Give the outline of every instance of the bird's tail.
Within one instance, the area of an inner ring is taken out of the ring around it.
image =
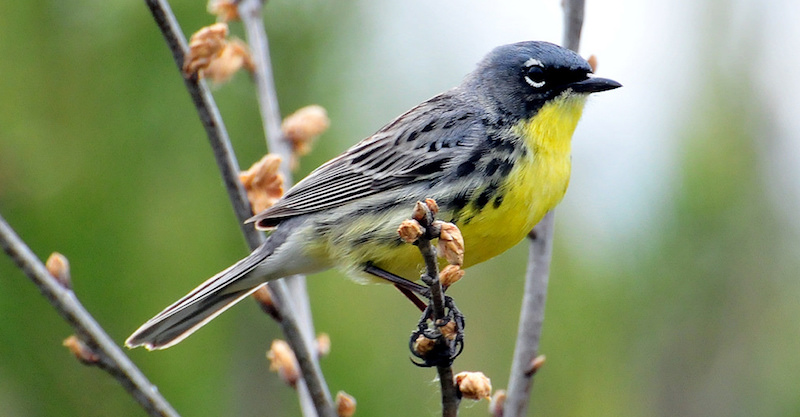
[[[144,346],[149,350],[167,348],[179,342],[240,300],[256,291],[267,279],[256,275],[256,267],[273,252],[267,244],[263,244],[248,256],[230,267],[207,280],[188,294],[145,323],[128,338],[125,343],[129,348]]]

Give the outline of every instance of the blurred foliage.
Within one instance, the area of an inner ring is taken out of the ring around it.
[[[796,249],[764,193],[765,137],[757,127],[767,125],[757,91],[748,84],[752,67],[722,74],[721,67],[707,68],[702,91],[684,103],[694,109],[682,135],[683,165],[671,203],[647,243],[610,247],[602,264],[590,263],[567,242],[557,241],[542,349],[549,359],[537,378],[531,415],[576,416],[800,416],[798,293]],[[143,4],[135,2],[38,2],[8,4],[0,16],[0,92],[0,212],[43,260],[56,249],[70,258],[76,294],[115,340],[122,342],[138,325],[202,280],[242,256],[246,250],[197,118],[170,55]],[[344,390],[358,399],[358,415],[437,415],[439,398],[433,372],[409,365],[406,339],[418,316],[410,304],[386,286],[356,286],[333,271],[308,280],[317,329],[330,333],[334,349],[322,364],[331,391]],[[78,416],[144,415],[130,397],[106,374],[77,363],[60,344],[71,332],[27,279],[4,257],[0,270],[0,416]],[[183,415],[298,415],[295,394],[268,371],[264,352],[280,330],[247,301],[223,315],[184,343],[164,352],[130,351],[133,359]],[[312,155],[304,160],[298,177],[353,142],[348,125],[359,121],[338,98],[343,83],[329,82],[328,65],[346,66],[347,50],[332,62],[321,58],[327,39],[361,36],[356,2],[270,2],[267,20],[283,114],[315,101],[329,108],[334,126]],[[468,317],[466,350],[456,363],[456,370],[480,370],[492,377],[496,389],[505,387],[512,352],[527,249],[522,244],[503,257],[472,269],[451,291]],[[242,74],[214,92],[244,167],[263,154],[262,129],[249,78]],[[187,33],[213,20],[196,1],[172,3]],[[462,416],[485,416],[486,403],[463,404]]]

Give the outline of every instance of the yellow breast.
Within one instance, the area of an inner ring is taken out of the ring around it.
[[[571,137],[580,118],[585,101],[585,96],[566,95],[549,102],[532,119],[524,120],[513,127],[512,132],[522,139],[522,145],[528,149],[519,159],[510,173],[503,187],[507,191],[499,207],[488,205],[467,224],[460,226],[465,239],[465,266],[477,264],[502,253],[520,241],[546,213],[556,206],[564,196],[569,182],[571,161],[570,156]]]
[[[581,114],[585,98],[564,96],[547,103],[533,118],[521,121],[511,128],[511,134],[518,138],[519,156],[505,181],[499,187],[503,194],[501,204],[490,203],[482,205],[467,204],[458,223],[465,240],[465,267],[485,261],[507,250],[524,238],[537,222],[563,198],[568,184],[570,172],[570,145],[571,137]],[[368,261],[380,268],[410,279],[416,279],[425,266],[417,248],[413,245],[397,244],[396,225],[408,217],[408,207],[397,207],[396,209],[359,214],[357,218],[344,219],[345,225],[333,229],[306,251],[339,267],[356,279],[373,280],[363,270],[363,264]],[[366,244],[352,244],[377,231],[393,244],[382,244],[378,241]]]

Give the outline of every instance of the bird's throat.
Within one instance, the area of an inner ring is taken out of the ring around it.
[[[583,94],[575,94],[565,93],[547,103],[531,118],[523,121],[514,127],[514,133],[521,137],[534,153],[540,157],[569,158],[572,135],[582,114],[587,96]]]

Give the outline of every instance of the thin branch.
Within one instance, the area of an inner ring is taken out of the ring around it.
[[[454,417],[458,416],[458,410],[460,402],[458,389],[455,384],[453,371],[451,366],[437,366],[437,370],[440,380],[440,384],[442,392],[442,417]]]
[[[426,279],[423,280],[428,284],[431,291],[431,300],[434,322],[445,319],[446,315],[444,300],[444,293],[439,278],[438,265],[436,261],[436,253],[430,241],[426,239],[420,239],[419,244],[419,248],[425,260],[426,266]],[[458,415],[458,409],[460,402],[460,398],[458,390],[454,382],[454,375],[451,365],[436,365],[440,381],[442,402],[442,413],[443,417],[454,417]],[[441,338],[439,343],[447,343],[446,338]]]
[[[507,389],[503,412],[503,417],[520,416],[526,415],[533,383],[533,362],[537,355],[543,322],[554,230],[554,211],[550,211],[534,228],[529,235],[530,241],[528,267],[525,284],[516,344],[509,382]]]
[[[196,107],[202,123],[206,131],[232,204],[243,233],[252,251],[264,241],[264,236],[251,226],[244,225],[244,221],[251,216],[251,209],[243,188],[238,179],[238,165],[220,114],[211,94],[204,82],[198,82],[195,77],[183,79]],[[286,283],[281,279],[267,284],[281,313],[281,327],[288,342],[294,351],[303,375],[304,382],[307,386],[319,416],[335,416],[332,401],[311,345],[307,343],[302,331],[299,329],[294,307]],[[145,0],[172,53],[178,68],[182,68],[184,55],[187,50],[186,40],[166,0]]]
[[[35,284],[58,312],[75,331],[83,343],[87,345],[98,358],[96,364],[114,377],[151,416],[178,416],[178,414],[155,387],[122,351],[80,303],[73,291],[61,285],[47,270],[43,264],[0,215],[0,245],[3,249]]]
[[[279,171],[283,178],[285,190],[293,184],[291,168],[292,149],[281,129],[281,115],[274,80],[270,55],[268,38],[262,16],[263,2],[259,0],[241,0],[238,5],[239,15],[242,21],[255,66],[254,76],[267,146],[270,153],[280,155],[282,159]],[[295,275],[284,279],[289,294],[294,304],[294,310],[299,327],[307,345],[313,347],[315,334],[307,289],[305,275]],[[298,392],[304,416],[313,416],[314,404],[309,392],[300,384]]]
[[[567,48],[577,52],[579,48],[584,17],[585,0],[562,0],[562,6],[564,13],[564,25],[562,45]]]
[[[238,5],[239,14],[245,30],[255,66],[254,76],[256,88],[268,150],[273,154],[281,156],[281,163],[279,171],[283,178],[283,185],[285,189],[290,188],[293,182],[292,178],[291,161],[293,152],[290,143],[286,139],[281,128],[281,118],[270,58],[268,39],[262,17],[262,8],[263,4],[261,0],[241,0]],[[302,274],[285,278],[297,309],[296,314],[308,343],[312,343],[314,339],[314,333],[307,293],[305,289],[305,278]]]
[[[336,413],[331,396],[326,384],[314,350],[307,343],[294,313],[295,309],[284,280],[270,281],[268,286],[282,315],[281,325],[284,335],[294,352],[302,373],[307,392],[313,402],[317,415],[321,417],[336,417]],[[305,397],[305,391],[301,388],[297,391]]]
[[[438,278],[439,274],[438,265],[436,259],[436,252],[430,240],[421,238],[418,245],[421,253],[425,261],[426,267],[426,274],[422,280],[428,284],[431,292],[431,301],[434,318],[434,320],[445,319],[444,292]]]
[[[291,177],[290,158],[292,150],[289,142],[285,140],[281,127],[281,117],[276,90],[273,77],[271,61],[269,51],[269,44],[262,16],[262,0],[241,0],[238,6],[239,14],[241,18],[252,54],[255,65],[255,71],[254,76],[267,144],[269,151],[283,157],[280,171],[284,176],[284,186],[289,187],[292,182]]]
[[[537,355],[543,322],[554,234],[554,211],[549,211],[529,235],[530,240],[529,258],[515,350],[503,413],[505,417],[525,416],[529,405],[535,370],[534,363]],[[564,16],[563,46],[578,51],[584,16],[584,0],[562,0]]]
[[[433,316],[432,320],[435,326],[447,319],[444,291],[440,282],[436,251],[430,240],[440,234],[434,229],[433,214],[425,204],[417,203],[419,208],[423,208],[425,213],[424,219],[417,219],[426,231],[416,242],[425,262],[426,272],[422,279],[428,286],[430,291],[431,309]],[[436,366],[440,381],[442,404],[442,417],[457,417],[458,409],[460,402],[460,394],[454,382],[454,375],[450,363],[452,359],[448,356],[448,364],[437,363]],[[450,341],[439,332],[439,336],[436,342],[437,348],[443,348],[446,352],[450,351],[449,345]]]

